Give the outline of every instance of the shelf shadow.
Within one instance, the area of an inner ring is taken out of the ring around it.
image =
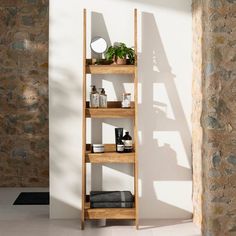
[[[149,211],[149,217],[155,217],[157,212],[163,212],[163,215],[172,215],[187,218],[191,218],[191,212],[163,202],[159,200],[153,184],[157,181],[192,181],[191,158],[191,135],[188,124],[174,80],[175,76],[171,70],[155,19],[154,15],[143,11],[142,16],[142,49],[138,56],[139,60],[139,69],[138,74],[141,91],[141,102],[139,106],[138,128],[140,136],[139,153],[139,180],[141,183],[140,211],[140,215],[145,217]],[[183,147],[183,160],[186,156],[185,164],[190,167],[181,166],[178,162],[178,157],[176,151],[168,137],[163,144],[153,136],[155,132],[172,132],[179,135],[180,142]],[[91,121],[91,143],[102,142],[102,127],[103,123],[116,127],[123,123],[113,119],[94,120]],[[125,90],[123,83],[132,82],[128,76],[120,80],[106,76],[92,76],[92,81],[94,81],[98,87],[102,87],[102,79],[112,83],[117,99]],[[102,14],[93,12],[92,15],[92,35],[99,35],[105,38],[110,43],[109,35]],[[174,118],[169,118],[164,109],[168,104],[157,101],[153,101],[154,95],[154,84],[161,85],[165,88],[173,112]],[[102,165],[92,165],[91,181],[93,190],[99,190],[103,189],[102,178]],[[132,167],[126,168],[123,165],[115,164],[103,164],[107,167],[130,176],[134,175]],[[129,129],[133,125],[131,120],[125,128]],[[115,178],[111,178],[110,181],[115,181]],[[100,33],[97,29],[101,29]]]
[[[139,106],[139,131],[141,135],[141,141],[139,147],[139,177],[142,184],[142,195],[140,198],[140,214],[147,215],[147,212],[150,212],[150,217],[154,216],[159,211],[171,216],[176,214],[177,207],[165,204],[159,200],[154,187],[153,183],[157,181],[192,181],[191,160],[191,135],[174,80],[175,76],[172,72],[165,51],[156,22],[154,15],[146,12],[142,12],[142,51],[139,56],[139,80],[142,90],[141,94],[142,102]],[[171,145],[170,135],[161,146],[159,140],[154,138],[154,132],[174,132],[179,134],[182,143],[189,168],[184,167],[179,165],[176,151]],[[165,88],[171,107],[173,111],[174,119],[170,119],[163,109],[167,104],[153,101],[154,95],[154,84],[161,85]],[[180,217],[191,217],[191,213],[183,210],[179,214]],[[164,207],[160,211],[160,205]],[[142,169],[145,165],[145,170]]]

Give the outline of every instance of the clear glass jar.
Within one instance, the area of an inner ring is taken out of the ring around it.
[[[131,94],[129,93],[123,93],[122,106],[122,108],[130,108],[131,106]]]

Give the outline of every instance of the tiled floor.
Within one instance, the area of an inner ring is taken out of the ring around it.
[[[80,231],[80,224],[79,220],[49,220],[49,206],[13,206],[12,204],[20,192],[25,191],[47,191],[47,189],[36,188],[38,189],[26,188],[22,189],[18,188],[0,188],[0,236],[94,236],[92,235],[101,236],[152,236],[201,236],[200,231],[191,221],[171,220],[151,220],[141,221],[141,226],[139,231],[135,230],[133,226],[126,223],[126,225],[121,225],[121,222],[107,222],[106,227],[101,222],[87,223],[84,231]]]

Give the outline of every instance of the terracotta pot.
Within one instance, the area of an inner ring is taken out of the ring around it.
[[[126,58],[121,58],[117,57],[116,62],[117,65],[126,65]]]

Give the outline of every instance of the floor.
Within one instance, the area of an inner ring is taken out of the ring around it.
[[[120,222],[108,221],[105,228],[104,222],[88,222],[84,231],[80,231],[80,224],[79,220],[49,220],[49,206],[13,206],[12,204],[20,192],[25,191],[48,191],[44,188],[0,188],[0,236],[91,236],[95,234],[98,236],[141,236],[201,236],[200,231],[191,221],[185,220],[149,220],[141,221],[141,226],[139,231],[135,230],[131,223],[133,222],[125,222],[125,225]]]

